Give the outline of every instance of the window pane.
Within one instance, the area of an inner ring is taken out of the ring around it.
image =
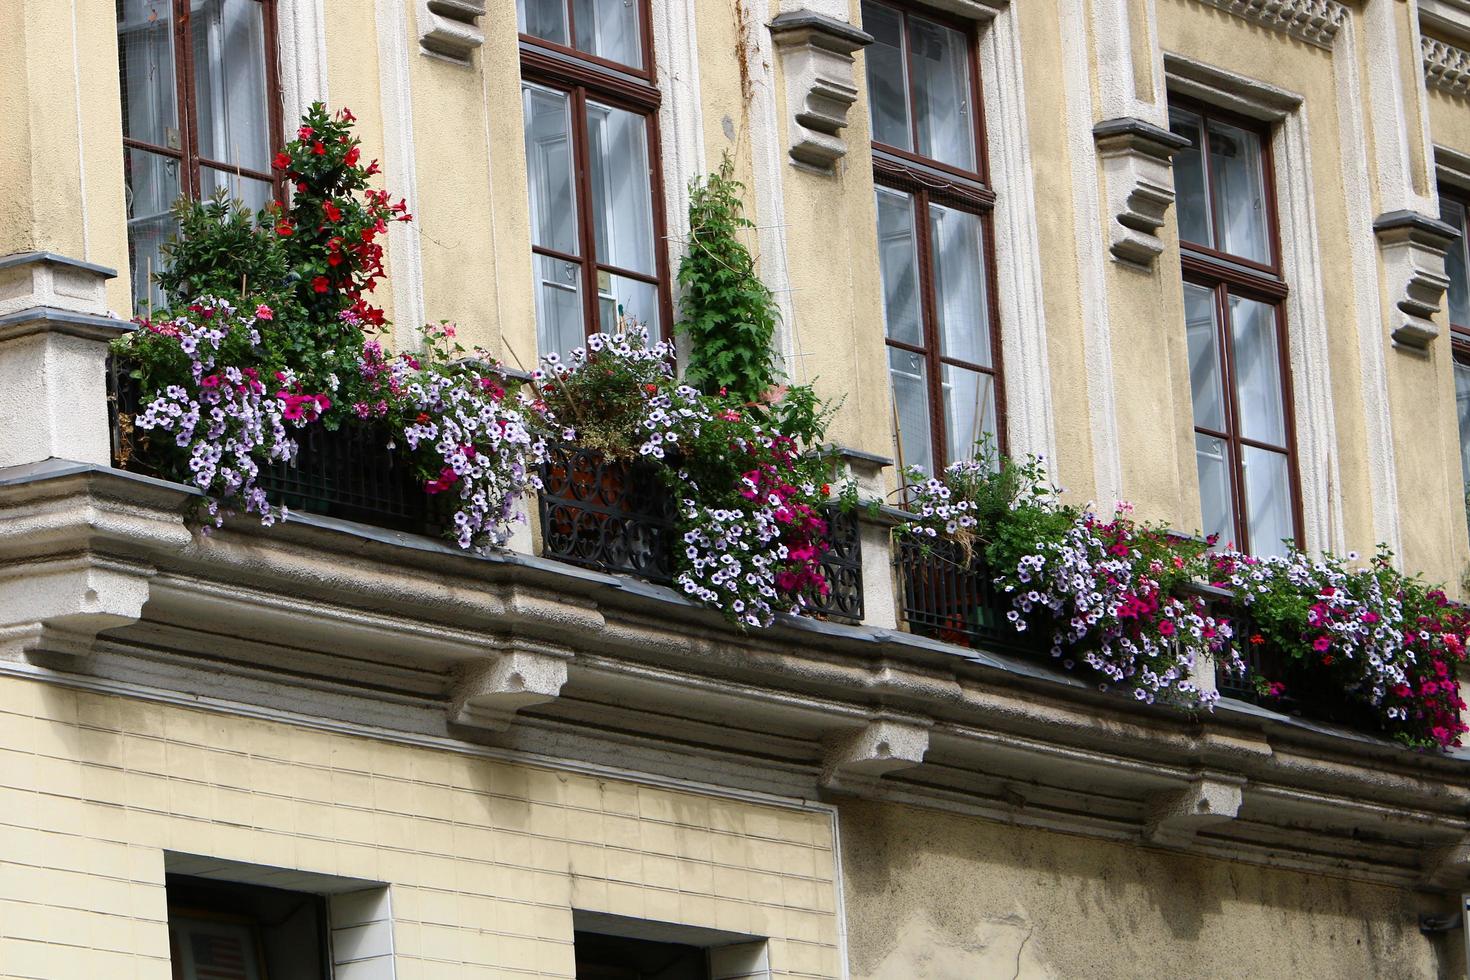
[[[993,366],[983,259],[982,219],[976,214],[932,204],[929,209],[931,245],[934,267],[933,273],[941,354],[987,367]]]
[[[918,144],[917,153],[969,171],[976,171],[968,44],[965,34],[918,17],[910,17],[909,51],[912,68]]]
[[[647,125],[645,117],[624,110],[587,102],[588,146],[596,256],[599,262],[651,275],[655,274],[649,157],[647,146]]]
[[[1446,259],[1446,269],[1450,282],[1447,299],[1450,322],[1463,327],[1470,327],[1470,271],[1467,267],[1467,250],[1470,246],[1466,239],[1466,209],[1459,201],[1441,198],[1441,219],[1459,229],[1461,237],[1448,247]]]
[[[599,270],[598,275],[599,318],[603,332],[612,332],[616,329],[618,312],[620,307],[625,316],[633,318],[647,327],[651,337],[658,338],[660,334],[657,287],[652,284]]]
[[[1287,455],[1244,445],[1242,454],[1248,526],[1252,553],[1258,556],[1281,554],[1287,551],[1282,539],[1294,539],[1295,533],[1292,506],[1292,492]]]
[[[1470,365],[1456,360],[1454,364],[1454,375],[1456,395],[1456,404],[1460,438],[1460,446],[1462,461],[1462,477],[1466,488],[1470,490]]]
[[[989,375],[944,364],[942,368],[943,385],[942,389],[946,426],[946,459],[951,462],[972,457],[975,445],[983,434],[996,435],[996,420],[994,378]]]
[[[1221,250],[1262,263],[1271,262],[1267,231],[1265,194],[1262,171],[1262,152],[1259,139],[1255,134],[1223,123],[1211,122],[1209,126],[1210,161],[1213,183],[1213,205],[1220,215]]]
[[[1219,334],[1216,319],[1215,295],[1213,290],[1190,283],[1184,283],[1184,297],[1194,421],[1195,426],[1223,432],[1226,428],[1223,392],[1223,374],[1219,352]]]
[[[876,190],[878,223],[880,271],[884,295],[884,317],[887,336],[915,346],[924,346],[919,290],[917,247],[913,198],[907,194],[879,186]]]
[[[1227,443],[1223,439],[1196,433],[1195,440],[1201,502],[1202,532],[1205,536],[1216,535],[1219,547],[1234,547],[1234,516],[1231,491],[1230,462]]]
[[[580,267],[574,263],[540,254],[532,256],[536,274],[536,306],[539,352],[542,356],[552,352],[564,354],[573,348],[581,345],[585,337],[583,305],[580,293]]]
[[[1241,436],[1285,448],[1286,444],[1280,357],[1278,352],[1276,314],[1275,308],[1266,304],[1232,295],[1229,299],[1229,306]]]
[[[116,11],[118,32],[124,136],[173,149],[182,149],[177,117],[171,0],[117,0]]]
[[[207,196],[214,194],[217,189],[224,189],[230,198],[241,201],[253,212],[259,212],[274,196],[274,187],[268,182],[205,166],[201,168],[201,178],[203,194]]]
[[[125,196],[130,260],[135,306],[140,310],[163,305],[163,295],[149,280],[163,267],[159,246],[174,236],[176,226],[169,209],[181,194],[179,162],[174,158],[130,148],[125,150]]]
[[[1190,140],[1190,145],[1178,151],[1172,159],[1172,164],[1176,197],[1176,218],[1181,240],[1212,247],[1213,243],[1209,200],[1205,186],[1205,175],[1201,150],[1202,142],[1200,134],[1201,120],[1196,114],[1177,109],[1170,109],[1170,130],[1177,135]]]
[[[564,0],[519,0],[517,5],[518,27],[521,33],[563,45],[569,45],[566,8]]]
[[[526,149],[533,244],[573,255],[580,254],[577,239],[577,206],[574,185],[569,96],[561,92],[528,85],[523,87]]]
[[[931,431],[929,414],[927,373],[923,356],[890,347],[889,352],[891,382],[898,424],[896,456],[903,467],[918,466],[926,473],[933,474],[933,458],[931,450]]]
[[[642,68],[643,62],[639,19],[640,3],[636,0],[572,0],[576,39],[575,47],[582,51],[625,65]]]
[[[888,7],[872,3],[863,3],[863,27],[874,37],[874,42],[864,51],[873,137],[875,141],[906,150],[912,149],[907,78],[905,69],[902,18],[898,12]]]
[[[194,53],[195,96],[198,115],[198,151],[202,157],[263,172],[270,172],[271,145],[266,80],[264,6],[254,0],[193,0],[191,24]]]

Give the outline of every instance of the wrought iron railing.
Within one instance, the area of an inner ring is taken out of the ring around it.
[[[813,613],[831,618],[857,622],[863,620],[864,612],[860,519],[855,511],[842,509],[834,505],[827,508],[824,514],[828,530],[825,550],[821,559],[821,568],[829,590],[825,595],[814,589],[805,596],[808,608]]]
[[[443,499],[426,494],[406,453],[389,447],[393,444],[386,426],[365,422],[348,422],[333,432],[318,424],[291,433],[300,446],[294,462],[277,464],[263,470],[259,482],[273,503],[292,509],[416,533],[439,535],[446,525]],[[158,436],[135,429],[132,421],[141,408],[138,382],[114,365],[109,370],[109,403],[113,434],[113,463],[119,468],[172,480],[185,460],[166,435]]]
[[[911,632],[966,646],[1004,649],[1019,653],[1036,654],[1043,644],[1036,636],[1016,631],[1005,614],[1011,607],[1007,596],[995,588],[990,571],[978,551],[968,553],[957,543],[946,541],[923,542],[901,534],[897,542],[902,615]]]

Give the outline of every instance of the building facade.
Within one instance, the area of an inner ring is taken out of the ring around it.
[[[740,633],[664,588],[549,558],[536,524],[506,551],[473,557],[426,536],[304,512],[274,529],[241,519],[205,536],[188,519],[186,489],[115,465],[105,348],[152,293],[174,198],[224,191],[258,206],[284,191],[270,161],[311,102],[352,109],[366,148],[417,218],[390,230],[385,305],[398,349],[414,350],[425,322],[456,321],[462,338],[524,368],[630,311],[667,335],[677,321],[690,185],[729,156],[744,187],[760,274],[781,306],[778,352],[787,375],[840,402],[830,433],[869,497],[892,500],[898,462],[936,470],[988,434],[1014,455],[1037,453],[1074,501],[1130,499],[1141,515],[1267,555],[1290,541],[1312,552],[1391,549],[1402,566],[1464,593],[1470,453],[1470,5],[1463,0],[489,0],[9,0],[0,10],[0,572],[0,976],[24,978],[811,977],[1459,977],[1467,970],[1460,894],[1470,888],[1470,755],[1425,753],[1230,698],[1203,716],[1139,705],[1028,660],[907,630],[884,517],[863,516],[861,613]]]

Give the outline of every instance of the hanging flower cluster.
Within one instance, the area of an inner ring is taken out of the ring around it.
[[[557,419],[567,427],[563,435],[613,455],[655,461],[671,492],[679,495],[680,550],[676,585],[687,595],[722,612],[741,627],[768,627],[778,612],[800,612],[809,594],[826,594],[829,588],[821,569],[827,526],[820,513],[831,492],[822,455],[803,448],[792,432],[805,433],[817,426],[804,391],[784,394],[777,404],[745,404],[725,393],[709,395],[676,381],[670,366],[674,351],[669,342],[651,343],[644,326],[625,320],[616,334],[595,334],[565,359],[550,354],[533,376],[541,385]]]
[[[1459,695],[1456,674],[1470,640],[1470,614],[1450,604],[1445,594],[1393,569],[1389,553],[1381,550],[1366,567],[1352,567],[1332,555],[1315,558],[1294,550],[1284,556],[1254,557],[1230,551],[1209,556],[1208,565],[1213,584],[1230,591],[1241,626],[1239,641],[1248,648],[1262,646],[1286,652],[1285,677],[1256,677],[1257,685],[1271,697],[1307,695],[1329,679],[1331,688],[1375,709],[1389,732],[1415,745],[1454,745],[1467,729],[1458,713],[1466,707]]]
[[[308,419],[296,397],[310,398],[313,406],[326,401],[325,396],[293,396],[284,392],[269,394],[256,368],[220,364],[220,353],[226,346],[257,345],[261,339],[256,324],[262,309],[251,316],[237,316],[235,310],[223,300],[202,298],[166,321],[145,320],[140,327],[154,342],[168,346],[187,359],[187,383],[169,384],[157,391],[133,420],[134,428],[171,434],[174,447],[184,455],[188,482],[206,494],[206,509],[217,524],[221,523],[220,504],[239,504],[270,526],[285,512],[271,505],[257,483],[262,462],[290,461],[298,447],[287,433],[287,421],[301,426]]]
[[[522,390],[513,396],[507,393],[507,378],[496,365],[478,357],[464,357],[462,348],[450,347],[455,332],[453,326],[444,325],[428,330],[429,350],[423,361],[407,354],[385,363],[380,348],[365,352],[361,373],[386,389],[384,403],[411,451],[421,454],[421,469],[435,474],[424,482],[425,493],[444,496],[452,502],[451,532],[461,548],[505,545],[510,536],[510,525],[527,519],[521,503],[527,494],[540,490],[539,466],[546,460],[546,442],[538,433],[542,421],[530,394]]]

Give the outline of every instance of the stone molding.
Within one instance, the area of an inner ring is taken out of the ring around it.
[[[0,578],[0,658],[19,659],[42,653],[82,656],[91,653],[98,633],[137,622],[149,597],[150,568],[117,562],[69,559],[12,567],[12,573]]]
[[[40,251],[12,254],[0,258],[0,318],[31,308],[45,308],[100,315],[106,314],[105,282],[117,276],[116,270],[49,252]]]
[[[1189,144],[1187,140],[1167,130],[1138,118],[1124,117],[1098,123],[1092,130],[1098,151],[1107,199],[1105,205],[1110,215],[1110,251],[1116,260],[1144,267],[1150,266],[1165,247],[1157,232],[1164,223],[1165,214],[1175,199],[1171,168],[1172,155]]]
[[[871,35],[843,21],[807,10],[781,13],[768,26],[782,64],[789,112],[788,154],[797,165],[825,174],[834,174],[836,162],[848,152],[841,132],[847,125],[848,110],[857,100],[854,53],[873,42]]]
[[[452,724],[500,731],[508,728],[519,710],[557,698],[567,679],[567,662],[573,657],[570,650],[539,645],[511,648],[461,669],[459,678],[450,696],[449,719]]]
[[[1470,51],[1428,36],[1421,35],[1421,47],[1425,77],[1429,86],[1455,96],[1470,96]]]
[[[417,27],[422,51],[464,64],[469,64],[475,50],[483,46],[486,37],[478,19],[486,14],[484,0],[419,0]]]
[[[1373,224],[1398,316],[1392,327],[1392,338],[1398,345],[1423,351],[1440,334],[1431,317],[1440,310],[1440,302],[1449,285],[1445,264],[1446,249],[1460,236],[1454,227],[1434,218],[1411,211],[1396,211],[1379,216]]]
[[[930,723],[924,720],[881,717],[872,720],[856,731],[830,739],[823,757],[821,784],[830,789],[872,782],[888,773],[921,765],[928,749]]]
[[[1304,42],[1330,49],[1348,13],[1347,7],[1336,0],[1199,0],[1205,3],[1254,23],[1279,31]]]
[[[1237,818],[1242,803],[1244,779],[1213,774],[1201,774],[1184,788],[1159,794],[1150,800],[1144,835],[1151,842],[1163,844],[1187,844],[1199,831]]]

